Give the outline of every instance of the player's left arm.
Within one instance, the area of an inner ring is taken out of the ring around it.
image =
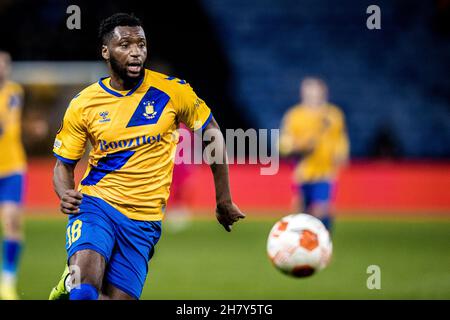
[[[209,141],[203,141],[203,151],[212,143],[214,143],[214,160],[209,162],[214,179],[216,199],[216,216],[218,221],[222,224],[226,231],[230,232],[232,225],[240,219],[246,218],[245,216],[232,200],[229,182],[229,171],[225,144],[224,139],[219,127],[212,114],[210,109],[203,100],[199,98],[187,82],[177,82],[177,87],[178,91],[176,107],[178,120],[183,123],[189,128],[197,134],[202,133],[204,135],[210,133],[213,139]]]
[[[335,140],[334,147],[334,157],[335,165],[339,167],[343,166],[347,164],[349,159],[350,145],[345,123],[345,118],[343,113],[340,110],[335,117],[335,124],[333,134]]]
[[[232,200],[229,182],[229,172],[226,148],[223,136],[217,123],[213,117],[204,129],[205,133],[208,130],[214,130],[214,135],[215,139],[212,141],[203,141],[203,149],[213,142],[215,143],[215,153],[221,156],[215,161],[211,162],[210,166],[214,179],[216,199],[216,217],[220,224],[222,224],[226,231],[230,232],[233,224],[239,220],[245,218],[245,214],[241,212],[237,205]]]

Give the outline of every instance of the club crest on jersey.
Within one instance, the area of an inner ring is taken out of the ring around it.
[[[109,117],[109,112],[107,111],[103,111],[99,113],[99,114],[102,119],[99,120],[100,124],[101,123],[109,122],[111,119]]]
[[[147,125],[152,125],[156,124],[163,113],[165,108],[169,102],[170,98],[168,94],[154,87],[150,87],[149,89],[140,101],[136,109],[126,127],[131,127]]]
[[[143,114],[143,116],[147,119],[153,119],[157,114],[157,113],[154,109],[154,101],[147,101],[144,103],[145,107],[145,111]]]

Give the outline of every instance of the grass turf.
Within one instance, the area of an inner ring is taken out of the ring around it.
[[[267,234],[275,220],[248,220],[239,223],[231,233],[227,233],[214,221],[196,220],[184,231],[174,234],[165,229],[149,267],[149,274],[141,299],[450,299],[450,221],[403,221],[337,220],[334,233],[334,257],[329,267],[308,279],[296,279],[285,276],[273,268],[266,255],[265,248]],[[21,299],[47,299],[50,289],[58,280],[65,261],[64,239],[65,235],[65,220],[52,218],[46,219],[29,218],[26,222],[26,243],[20,270],[19,287]],[[381,269],[381,290],[370,290],[365,286],[368,276],[366,272],[368,265],[378,265]]]

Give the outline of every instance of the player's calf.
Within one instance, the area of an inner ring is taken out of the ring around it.
[[[331,231],[332,225],[332,219],[330,215],[330,207],[329,203],[325,202],[316,202],[318,203],[313,203],[310,208],[309,213],[320,220],[325,226],[327,230]]]
[[[70,300],[98,300],[103,280],[106,263],[104,257],[100,254],[93,250],[85,249],[87,250],[81,250],[73,254],[69,262],[71,266],[77,266],[77,268],[72,268],[72,273],[76,271],[73,270],[79,270],[80,274],[76,276],[72,275],[74,279],[79,279],[80,283],[74,285],[70,292]]]

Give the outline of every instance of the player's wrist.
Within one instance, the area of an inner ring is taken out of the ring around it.
[[[229,197],[225,198],[216,200],[216,207],[220,209],[220,208],[224,208],[228,207],[233,204],[231,197]]]

